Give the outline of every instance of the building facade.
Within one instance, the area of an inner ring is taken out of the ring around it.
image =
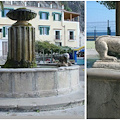
[[[35,40],[38,41],[48,41],[51,43],[61,46],[68,46],[73,48],[75,47],[79,47],[79,38],[80,34],[79,23],[78,21],[74,21],[74,18],[78,17],[79,20],[79,13],[77,13],[66,11],[65,12],[64,7],[63,5],[61,9],[56,9],[52,7],[52,3],[49,8],[44,8],[40,7],[39,1],[37,7],[29,6],[26,5],[26,3],[23,5],[14,5],[11,1],[11,4],[4,4],[4,10],[1,10],[0,13],[0,56],[2,56],[7,55],[8,47],[8,29],[12,24],[16,22],[17,21],[10,20],[10,19],[6,17],[7,12],[12,9],[16,9],[18,8],[25,7],[34,11],[38,14],[37,15],[35,19],[29,21],[29,23],[31,23],[34,28],[35,26]]]

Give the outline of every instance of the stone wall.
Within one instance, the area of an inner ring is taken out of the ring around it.
[[[30,68],[22,69],[24,68],[18,69],[1,69],[0,72],[0,98],[4,97],[40,97],[55,96],[61,94],[65,94],[75,90],[79,89],[79,66],[71,66],[69,67],[50,68]]]
[[[107,69],[101,68],[91,68],[87,70],[87,89],[88,90],[87,95],[88,104],[87,105],[87,117],[90,119],[115,119],[115,118],[119,119],[120,117],[120,101],[119,103],[120,97],[120,71],[118,70]]]

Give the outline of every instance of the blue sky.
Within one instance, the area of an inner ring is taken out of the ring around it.
[[[115,10],[109,10],[103,5],[102,5],[99,3],[95,1],[87,1],[87,11],[86,15],[87,19],[86,18],[87,22],[87,30],[90,30],[95,29],[96,26],[96,29],[101,30],[106,30],[107,24],[108,19],[110,22],[110,26],[113,32],[115,29]]]

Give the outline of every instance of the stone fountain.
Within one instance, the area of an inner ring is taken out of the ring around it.
[[[108,55],[108,51],[113,52],[118,52],[116,53],[120,54],[120,36],[99,36],[95,42],[96,51],[98,52],[100,56],[100,60],[97,60],[93,65],[93,67],[87,70],[87,77],[88,91],[87,95],[88,95],[87,101],[88,99],[87,112],[88,116],[86,116],[90,119],[116,119],[120,118],[119,110],[120,106],[120,101],[119,103],[120,95],[120,61],[116,56]]]
[[[80,90],[79,71],[79,66],[75,65],[66,67],[46,68],[37,68],[35,62],[35,31],[34,27],[30,24],[31,23],[26,22],[36,17],[36,13],[33,11],[27,9],[21,8],[20,9],[12,10],[6,14],[8,17],[13,20],[17,20],[18,21],[9,28],[8,43],[8,55],[7,62],[1,67],[4,67],[0,69],[0,98],[4,98],[4,100],[6,100],[5,98],[12,98],[9,100],[13,101],[17,101],[18,100],[19,102],[15,102],[17,106],[12,106],[10,102],[9,110],[10,109],[20,109],[21,104],[20,106],[20,101],[26,101],[26,97],[28,102],[29,100],[30,102],[31,97],[34,102],[30,103],[29,107],[26,108],[26,104],[22,105],[22,109],[27,109],[32,110],[32,108],[37,109],[40,103],[37,102],[44,101],[42,97],[52,97],[51,99],[56,98],[52,96],[66,95],[70,94],[71,97],[71,92],[77,93],[76,92]],[[79,96],[72,98],[71,98],[66,102],[66,106],[69,105],[76,103],[80,103],[82,101],[81,100],[77,98],[81,97]],[[2,110],[6,109],[6,105],[5,103],[4,107],[0,105],[0,107]],[[43,104],[43,108],[47,110],[50,106],[45,105],[45,107]],[[61,100],[59,102],[59,103],[61,107],[65,105],[65,103],[63,104]],[[66,100],[66,96],[62,96],[64,97],[59,99],[64,99]],[[3,100],[0,102],[4,104]],[[38,104],[38,106],[35,105]],[[8,110],[8,105],[7,108]]]

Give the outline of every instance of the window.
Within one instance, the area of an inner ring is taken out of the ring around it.
[[[42,13],[42,18],[40,19],[47,19],[47,14],[46,13]]]
[[[56,21],[61,21],[61,15],[63,14],[54,12],[52,14],[53,16],[53,20]]]
[[[62,46],[62,42],[56,42],[55,45],[60,46]]]
[[[2,15],[1,13],[2,17],[6,17],[6,15],[10,10],[14,10],[11,8],[4,8],[4,10],[2,10]]]
[[[7,26],[3,27],[3,31],[2,29],[3,33],[3,37],[7,37],[8,35],[8,30],[9,26]]]
[[[39,12],[40,18],[40,19],[47,20],[48,20],[49,14],[49,12],[45,12],[41,11]]]
[[[2,42],[2,55],[4,55],[2,56],[7,55],[8,47],[8,43],[6,42]]]
[[[58,21],[59,21],[59,14],[55,14],[55,20]]]
[[[0,32],[2,32],[2,29],[0,27]]]
[[[74,39],[74,31],[70,31],[69,34],[69,39],[72,40]]]
[[[55,39],[61,40],[60,39],[60,31],[55,31]]]
[[[40,26],[39,25],[40,35],[49,35],[49,31],[50,27],[48,26]]]

